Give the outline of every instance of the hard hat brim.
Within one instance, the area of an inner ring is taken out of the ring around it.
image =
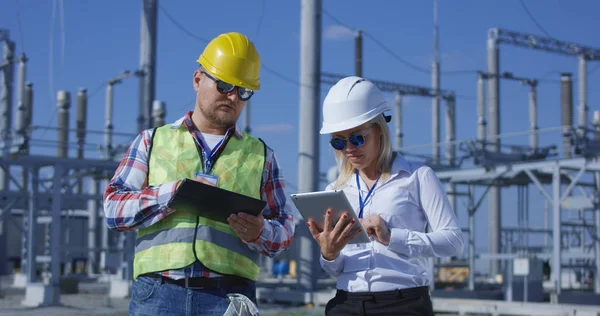
[[[320,130],[320,134],[324,135],[325,134],[329,134],[343,131],[352,129],[362,125],[370,121],[379,115],[385,114],[382,112],[377,112],[373,114],[375,115],[364,116],[333,124],[324,123]],[[392,117],[388,115],[384,115],[386,118],[386,122],[390,122]]]

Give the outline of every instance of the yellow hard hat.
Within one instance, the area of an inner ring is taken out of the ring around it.
[[[260,90],[260,85],[259,81],[260,73],[260,57],[254,45],[244,34],[234,32],[221,34],[215,38],[207,45],[197,61],[206,70],[219,79],[227,83],[253,90]]]

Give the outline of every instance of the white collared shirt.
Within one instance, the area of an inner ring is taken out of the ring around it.
[[[457,223],[456,217],[443,188],[432,168],[407,161],[397,153],[393,163],[390,178],[377,184],[363,210],[363,217],[378,214],[385,221],[391,233],[391,238],[388,246],[379,242],[372,236],[369,244],[347,245],[336,259],[327,262],[321,255],[320,264],[327,273],[338,278],[336,288],[350,292],[376,292],[430,285],[430,278],[427,257],[448,257],[462,254],[464,245],[462,232]],[[355,213],[359,213],[359,198],[356,177],[352,175],[342,189],[352,205]],[[365,183],[359,178],[362,197],[365,198],[368,192]],[[332,190],[332,183],[325,189]]]

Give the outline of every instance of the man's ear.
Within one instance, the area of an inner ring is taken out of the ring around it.
[[[200,82],[202,77],[202,72],[201,74],[200,70],[196,70],[193,75],[193,86],[195,91],[198,92],[199,86],[200,86]]]

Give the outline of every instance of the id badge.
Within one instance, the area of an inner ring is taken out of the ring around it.
[[[216,186],[218,185],[218,177],[214,175],[206,174],[200,172],[196,172],[195,175],[196,178],[202,178],[208,181]]]

